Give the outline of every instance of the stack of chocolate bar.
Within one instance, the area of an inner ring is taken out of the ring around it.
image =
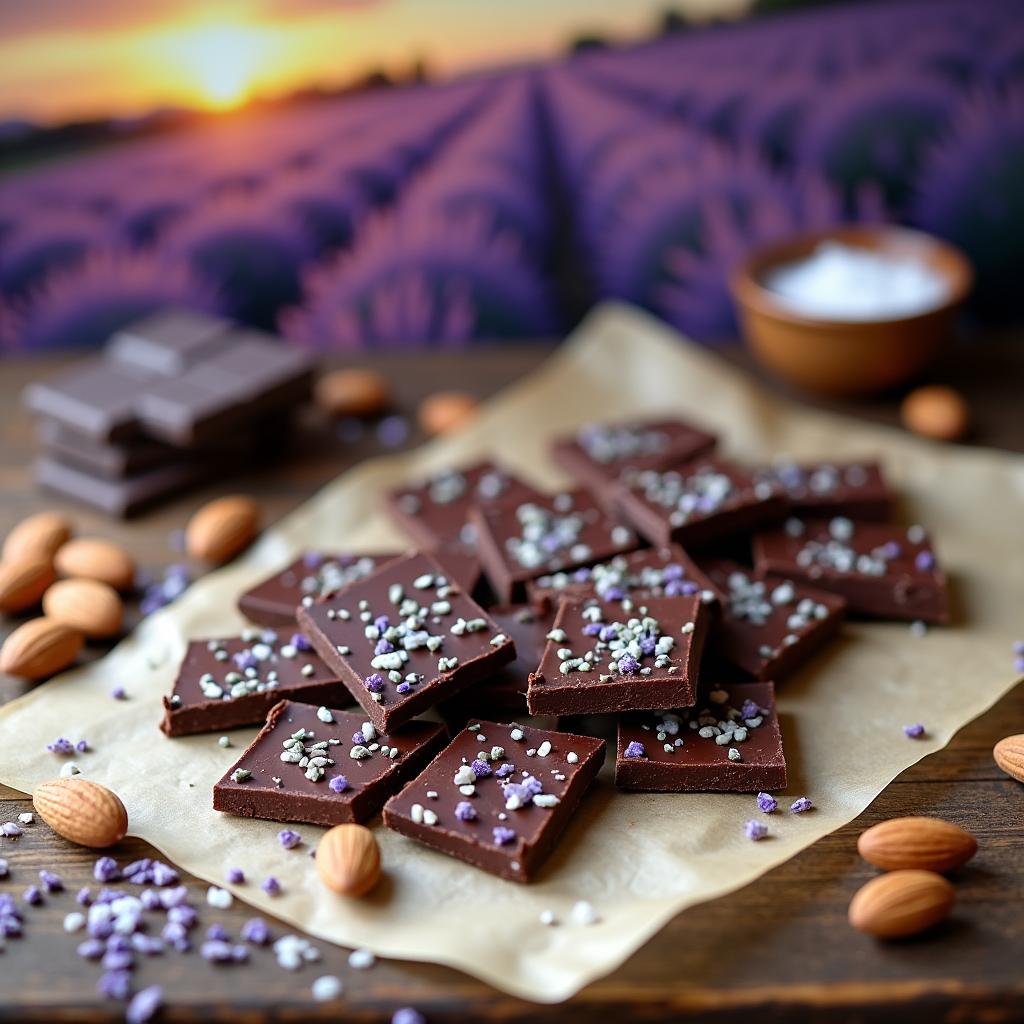
[[[287,432],[295,406],[309,398],[313,368],[308,356],[269,336],[198,311],[167,308],[116,332],[101,353],[26,389],[25,404],[36,416],[40,454],[35,465],[38,484],[116,516],[128,516],[165,497],[234,468],[257,455],[265,457]]]
[[[623,791],[760,793],[785,789],[788,780],[774,687],[838,635],[845,614],[941,623],[948,619],[946,582],[922,528],[893,525],[894,497],[874,463],[744,466],[713,454],[716,438],[683,422],[657,422],[589,428],[554,445],[553,457],[575,479],[576,489],[546,495],[491,462],[446,471],[388,496],[388,511],[422,549],[402,555],[308,552],[239,597],[239,608],[259,626],[238,637],[192,642],[165,708],[164,731],[173,736],[265,721],[262,731],[214,788],[214,807],[243,816],[321,824],[368,820],[382,809],[385,825],[434,849],[517,882],[534,878],[605,760],[604,740],[587,734],[600,715],[612,715],[617,734],[614,782]],[[416,717],[435,708],[456,733],[449,743],[445,729]],[[539,728],[528,715],[554,716],[559,729]]]

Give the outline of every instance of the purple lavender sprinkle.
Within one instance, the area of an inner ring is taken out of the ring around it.
[[[619,674],[628,675],[633,674],[637,672],[640,666],[639,662],[632,654],[625,653],[617,660]]]
[[[408,693],[411,689],[411,685],[407,682],[403,681],[396,686],[396,692],[400,694]]]
[[[181,943],[187,941],[187,930],[183,924],[173,921],[168,921],[164,926],[161,932],[162,937],[165,941],[177,946]]]
[[[481,759],[474,759],[470,766],[477,779],[489,777],[492,773],[492,769],[487,762]]]
[[[515,838],[516,834],[512,829],[502,826],[495,826],[492,831],[494,843],[499,846],[505,845],[512,842]]]
[[[24,890],[23,897],[24,902],[30,905],[37,906],[43,904],[43,898],[41,890],[36,885],[31,885]]]
[[[283,829],[278,834],[278,839],[282,847],[288,850],[295,849],[301,842],[301,835],[296,831],[289,829]],[[360,733],[360,742],[362,741],[362,737]]]
[[[515,770],[515,766],[508,762],[503,762],[494,772],[495,779],[503,779],[512,774]]]
[[[657,640],[653,637],[644,636],[640,641],[640,649],[645,656],[650,656],[654,654],[657,644]]]
[[[935,564],[934,554],[926,549],[918,552],[915,558],[915,566],[919,571],[926,572],[934,568]]]
[[[626,599],[626,590],[620,586],[615,585],[607,588],[603,595],[604,599],[610,601],[620,601]]]
[[[80,739],[75,745],[75,750],[79,753],[83,753],[87,752],[90,748],[88,742],[84,739]]]
[[[750,840],[757,841],[763,839],[768,833],[768,827],[762,823],[755,820],[749,820],[745,823],[744,830],[745,836]]]
[[[225,927],[219,923],[215,923],[208,928],[206,934],[206,939],[213,941],[228,941],[229,935]]]
[[[76,895],[76,903],[81,906],[86,907],[90,906],[93,901],[92,893],[90,887],[81,887]]]
[[[377,630],[382,633],[386,631],[389,627],[389,618],[385,615],[379,615],[374,621],[374,625]]]
[[[131,940],[132,947],[136,952],[146,956],[153,956],[162,955],[165,949],[164,943],[159,939],[139,932],[132,935]]]
[[[630,759],[647,757],[644,745],[638,741],[630,741],[627,745],[624,751],[624,757]]]
[[[156,889],[146,888],[139,894],[139,898],[144,908],[148,911],[162,910],[162,906],[159,893]]]
[[[61,755],[71,755],[74,751],[73,743],[64,737],[59,737],[55,740],[47,745],[46,749],[51,752]]]
[[[106,951],[116,953],[124,953],[131,951],[131,944],[129,939],[126,935],[118,934],[114,934],[107,938],[106,943]]]
[[[134,968],[134,956],[129,952],[118,950],[111,950],[109,948],[102,958],[101,965],[105,970],[112,971],[126,971]]]
[[[772,813],[776,810],[778,805],[777,800],[769,793],[759,792],[756,797],[757,806],[762,813],[768,814]]]
[[[1015,671],[1024,673],[1024,656],[1017,656],[1014,661],[1014,665]]]
[[[132,998],[126,1010],[126,1024],[145,1024],[154,1018],[162,1005],[163,991],[159,985],[152,985],[136,993]]]
[[[384,681],[382,676],[376,672],[364,678],[364,683],[368,691],[373,693],[382,692],[384,685]]]
[[[409,422],[403,416],[391,415],[381,420],[377,427],[377,438],[384,447],[391,448],[397,448],[404,444],[408,438],[410,430]]]
[[[328,785],[331,791],[337,794],[345,792],[350,788],[349,784],[345,776],[338,775],[331,778]]]
[[[126,700],[128,695],[124,687],[120,685],[113,687],[110,695],[116,700]]]
[[[417,1009],[410,1007],[404,1007],[395,1011],[391,1020],[391,1024],[426,1024],[426,1019]]]
[[[168,908],[167,915],[168,920],[179,923],[188,929],[194,927],[198,919],[198,914],[194,907],[184,905],[179,905]]]
[[[1024,641],[1015,641],[1012,648],[1014,654],[1019,657],[1024,657]]]
[[[380,655],[393,653],[395,649],[393,644],[382,636],[377,642],[374,649],[374,655]]]
[[[97,994],[105,998],[115,1000],[123,1000],[128,998],[131,988],[131,973],[124,970],[115,970],[104,973],[97,982]]]
[[[232,884],[243,884],[245,881],[245,875],[243,870],[237,867],[232,867],[228,869],[226,876],[228,882]]]
[[[243,671],[248,669],[257,667],[258,662],[251,650],[247,649],[236,653],[231,657],[237,668]]]
[[[458,820],[465,822],[472,821],[477,818],[477,814],[472,804],[467,801],[460,801],[455,808],[455,815]]]
[[[84,959],[95,960],[99,960],[104,954],[104,944],[100,939],[91,938],[80,943],[77,947],[76,952],[78,956]]]
[[[187,904],[188,892],[186,886],[179,886],[172,889],[166,889],[160,893],[160,898],[162,906],[167,909],[177,906],[183,906]]]
[[[616,630],[610,626],[604,626],[599,633],[599,639],[603,642],[607,643],[610,642],[616,638]]]
[[[270,940],[270,930],[264,919],[257,917],[248,920],[242,927],[240,934],[242,939],[256,945],[267,945]]]
[[[50,893],[56,893],[64,890],[64,884],[60,876],[43,868],[39,873],[39,877],[46,891]]]
[[[152,866],[152,878],[153,884],[159,887],[165,887],[177,884],[180,876],[176,869],[160,861],[155,861]]]
[[[231,958],[233,962],[237,963],[248,962],[250,955],[250,951],[246,946],[239,944],[234,944],[231,948]]]
[[[741,718],[747,719],[756,717],[763,712],[756,703],[749,699],[745,699],[741,707]]]
[[[919,723],[914,723],[903,727],[903,733],[909,738],[921,738],[925,733],[925,728],[923,724]]]
[[[261,889],[268,895],[272,897],[280,896],[282,889],[280,882],[273,876],[269,876],[261,885]]]
[[[290,639],[290,643],[297,651],[308,652],[312,650],[312,646],[307,636],[303,633],[294,633]]]
[[[589,622],[584,626],[582,631],[585,636],[599,636],[603,628],[604,628],[602,624],[597,622]]]
[[[7,822],[0,825],[0,835],[9,838],[16,838],[23,835],[23,830],[20,826],[13,822]]]
[[[790,807],[790,812],[797,814],[804,813],[811,810],[813,807],[813,803],[809,798],[802,796],[793,802]]]
[[[218,940],[204,941],[200,947],[200,956],[204,959],[211,962],[227,962],[232,960],[232,949],[231,944],[225,941]]]

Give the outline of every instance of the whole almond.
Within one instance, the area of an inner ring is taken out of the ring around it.
[[[186,547],[190,557],[217,563],[226,562],[246,547],[256,534],[259,524],[259,510],[255,501],[247,496],[233,495],[214,500],[200,508],[191,518],[186,529]]]
[[[357,368],[332,371],[320,377],[315,386],[315,399],[318,406],[330,416],[372,417],[384,411],[391,403],[390,389],[384,377],[374,371]]]
[[[973,857],[977,849],[977,841],[973,835],[952,823],[937,818],[922,816],[909,816],[881,822],[862,833],[858,839],[857,848],[861,856],[870,863],[884,870],[917,869],[942,873],[960,867]]]
[[[54,579],[54,572],[50,558],[30,555],[14,560],[0,563],[0,612],[8,614],[22,611],[37,604]]]
[[[437,393],[425,399],[419,407],[418,417],[421,428],[429,435],[443,435],[455,432],[470,422],[478,414],[478,401],[467,393],[450,391]]]
[[[52,559],[58,548],[70,538],[72,531],[71,522],[59,512],[40,512],[19,522],[8,534],[3,544],[2,555],[4,561],[33,557]]]
[[[79,630],[88,638],[104,638],[116,635],[121,631],[123,620],[123,603],[116,590],[108,584],[98,580],[81,578],[72,578],[56,582],[43,595],[43,610],[48,617]]]
[[[936,925],[945,919],[951,911],[955,896],[954,889],[950,882],[941,875],[929,871],[910,869],[890,872],[872,879],[855,894],[849,906],[848,917],[851,925],[858,930],[882,939],[901,938],[916,934]]]
[[[7,637],[0,649],[0,671],[19,677],[33,679],[49,676],[72,663],[81,649],[84,639],[81,632],[65,624],[46,617],[40,617],[22,624]]]
[[[132,587],[135,576],[135,563],[124,548],[112,541],[103,538],[85,537],[69,541],[58,549],[54,558],[55,567],[59,575],[65,577],[78,577],[97,580],[108,584],[118,591],[125,591]]]
[[[357,824],[343,824],[334,827],[323,836],[317,848],[315,861],[318,874],[323,884],[333,891],[343,895],[358,897],[366,894],[374,888],[380,877],[380,852],[374,835],[368,828]]]
[[[993,749],[993,756],[998,767],[1009,776],[1020,782],[1024,782],[1024,733],[1006,737],[998,742]]]
[[[44,782],[33,792],[33,805],[40,817],[56,832],[69,841],[92,848],[108,847],[120,841],[127,833],[128,821],[126,809],[117,795],[105,786],[79,777]]]

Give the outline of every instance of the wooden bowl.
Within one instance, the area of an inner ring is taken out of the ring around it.
[[[953,246],[921,232],[888,225],[850,225],[807,234],[755,250],[732,277],[731,288],[747,343],[764,365],[801,388],[830,395],[853,395],[880,391],[906,381],[925,366],[948,337],[956,314],[972,285],[973,272],[965,256]],[[762,283],[771,269],[807,258],[825,240],[923,262],[946,278],[948,297],[942,305],[908,317],[867,321],[843,321],[805,316],[794,311]]]

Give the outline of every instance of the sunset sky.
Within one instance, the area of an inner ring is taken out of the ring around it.
[[[374,66],[403,70],[419,55],[435,74],[554,54],[581,32],[598,31],[627,39],[643,36],[666,6],[702,14],[742,10],[748,0],[363,0],[0,0],[0,119],[27,117],[48,122],[105,114],[132,115],[166,104],[229,108],[253,96],[280,94],[308,84],[338,85]]]

